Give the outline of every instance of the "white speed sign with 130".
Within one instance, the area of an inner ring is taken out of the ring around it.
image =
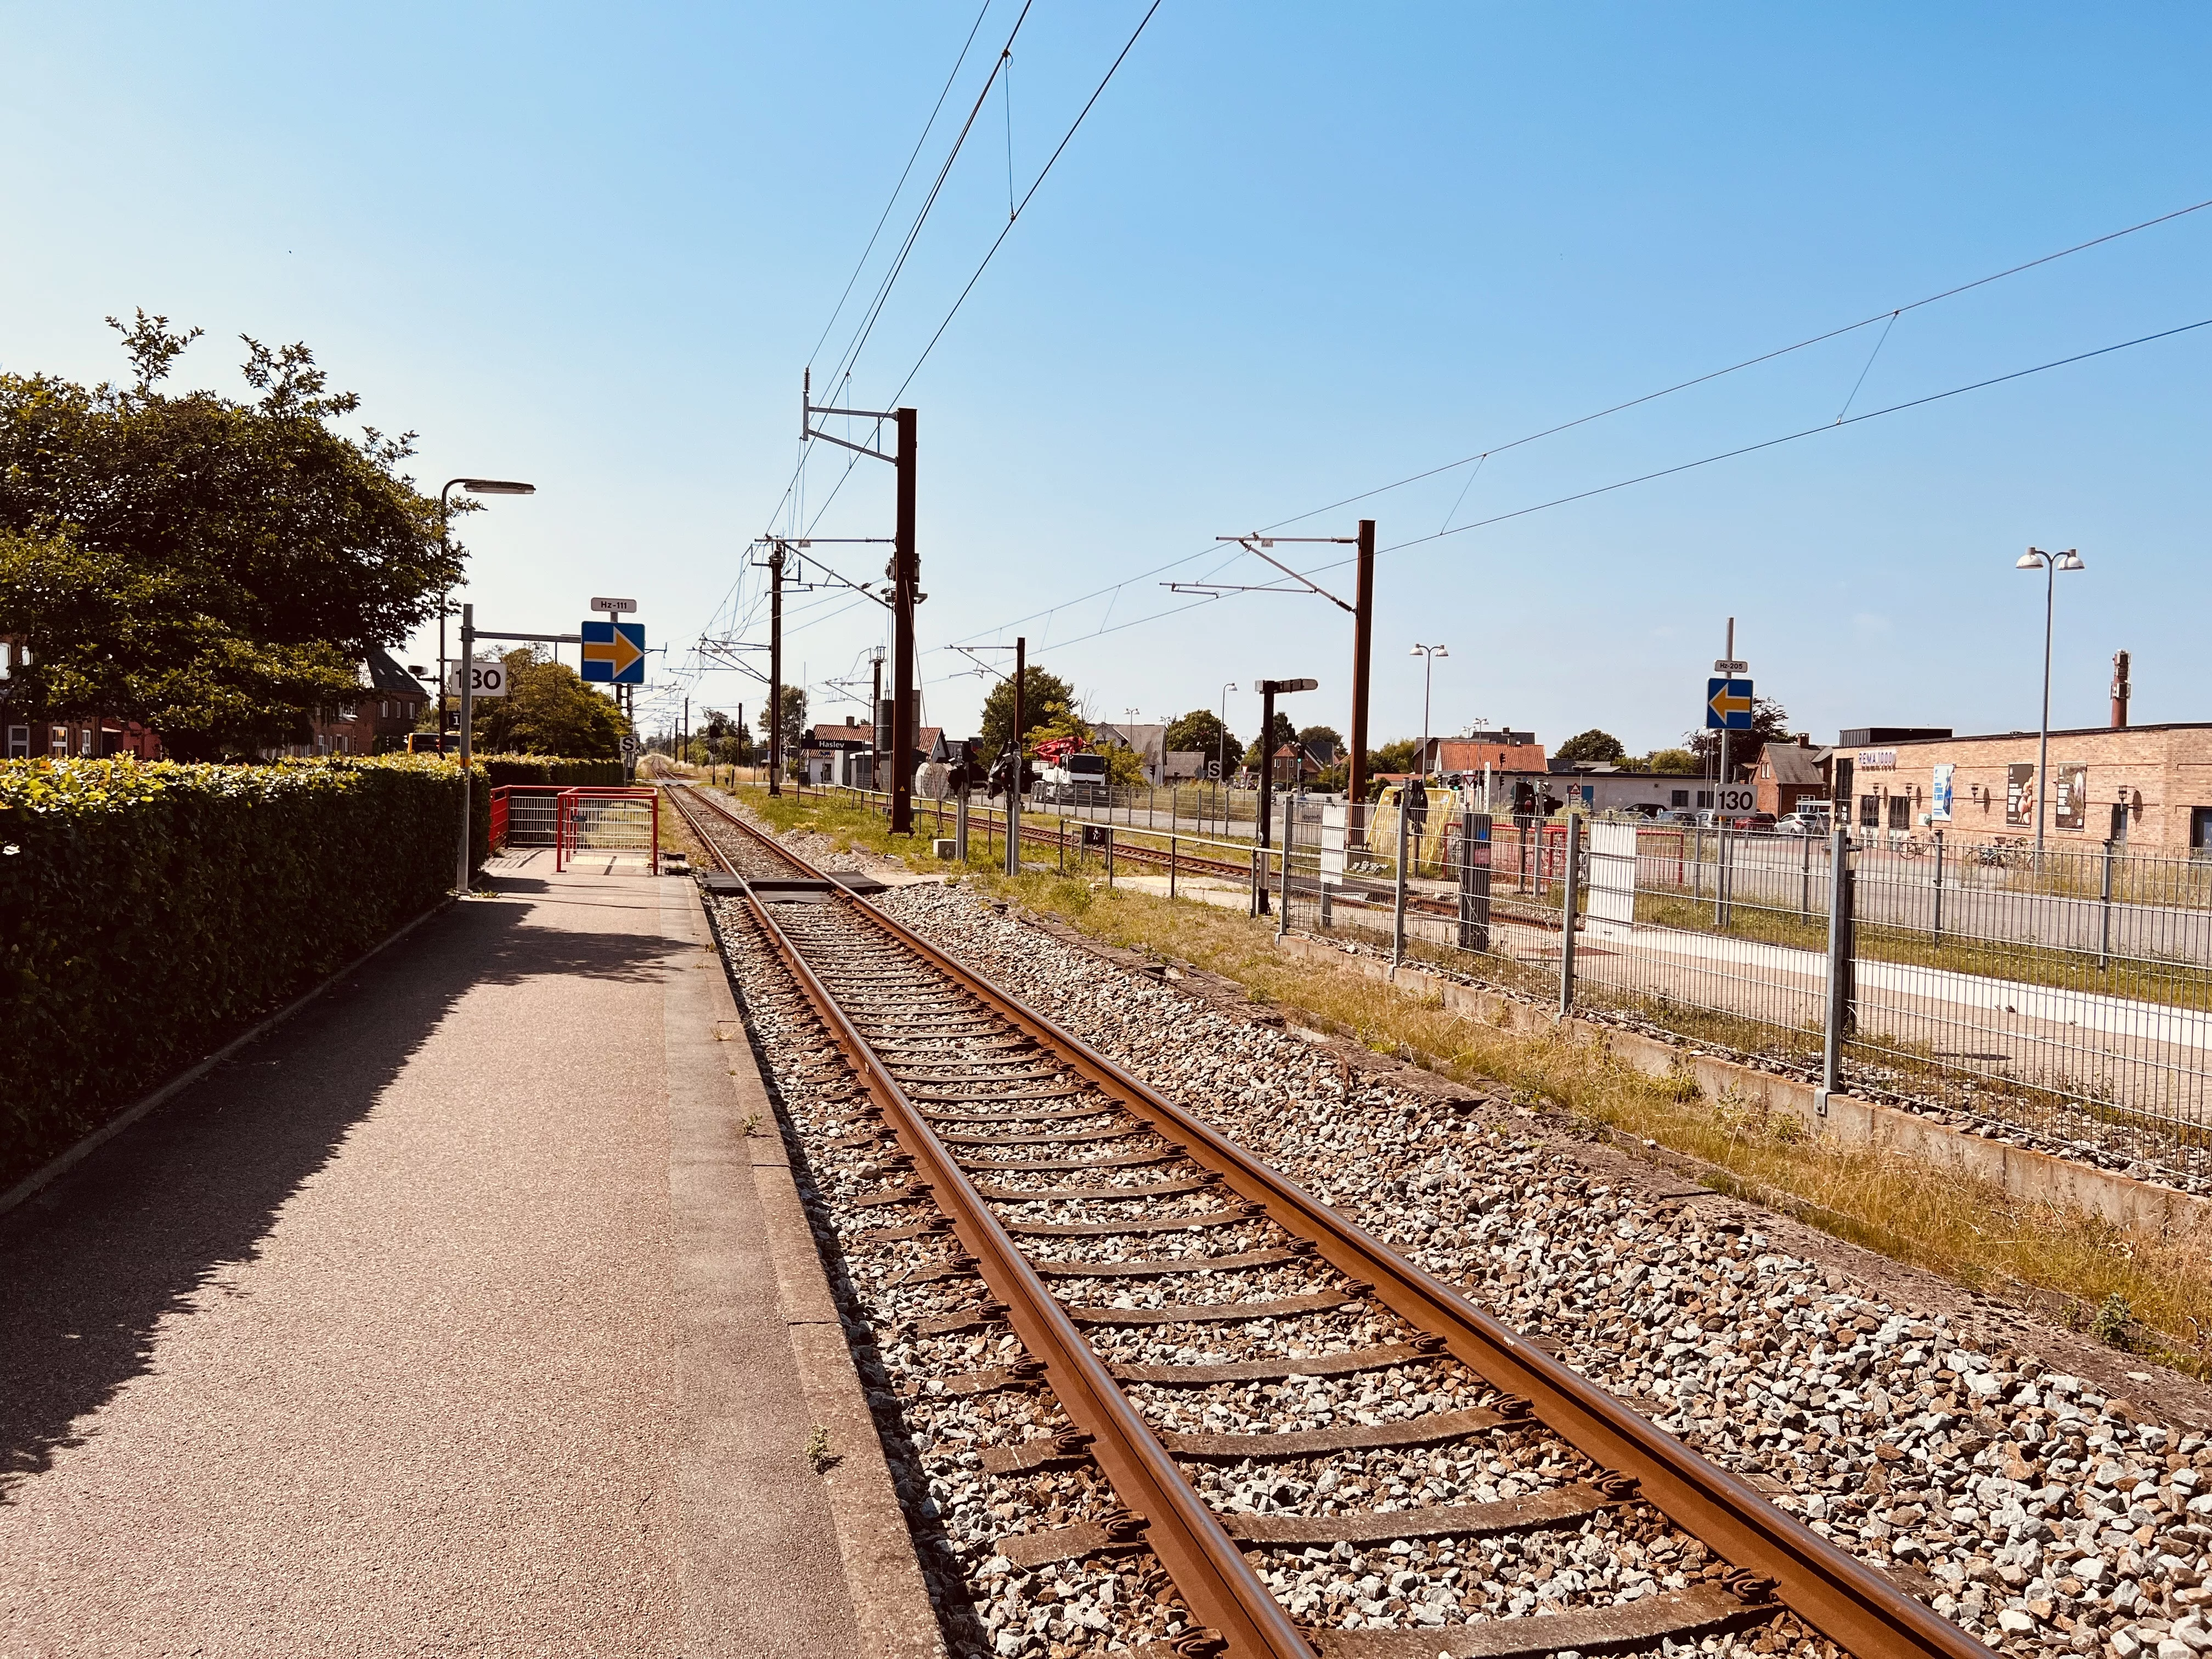
[[[465,670],[469,678],[468,693],[474,699],[504,697],[507,694],[507,684],[505,663],[499,659],[478,660],[467,665]],[[447,690],[455,694],[461,692],[463,667],[457,665],[449,678]]]

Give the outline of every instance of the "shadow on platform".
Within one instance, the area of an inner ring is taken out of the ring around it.
[[[605,908],[607,899],[556,894],[551,883],[507,877],[496,884],[513,902],[471,902],[436,918],[110,1143],[0,1223],[0,1506],[17,1487],[50,1468],[55,1452],[82,1442],[76,1425],[150,1365],[158,1323],[170,1313],[191,1314],[192,1298],[222,1267],[254,1258],[279,1209],[334,1153],[465,994],[478,987],[562,975],[635,982],[661,978],[670,943],[659,935],[656,884],[641,880],[635,906],[647,919],[636,933],[571,931],[557,924],[568,904]]]

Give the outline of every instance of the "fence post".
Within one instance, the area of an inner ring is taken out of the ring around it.
[[[1575,984],[1575,939],[1582,848],[1582,815],[1571,813],[1567,817],[1562,896],[1562,941],[1559,1016],[1565,1019],[1572,1011]]]
[[[1171,835],[1170,839],[1168,880],[1168,896],[1171,902],[1176,897],[1177,838]]]
[[[969,805],[968,790],[963,784],[956,805],[955,824],[956,860],[964,866],[968,857],[969,814]]]
[[[1490,872],[1488,859],[1492,823],[1489,814],[1462,810],[1460,842],[1462,863],[1459,872],[1460,915],[1457,943],[1462,951],[1486,951],[1489,945]]]
[[[1112,834],[1112,827],[1110,823],[1106,826],[1106,863],[1107,884],[1110,890],[1115,884],[1115,859],[1114,853],[1115,839]]]
[[[1850,860],[1850,830],[1838,825],[1832,832],[1826,1020],[1823,1048],[1822,1083],[1815,1101],[1820,1115],[1826,1115],[1828,1094],[1841,1091],[1842,1045],[1855,1021],[1853,884]]]
[[[1717,927],[1725,927],[1732,923],[1731,886],[1731,839],[1726,823],[1717,826],[1715,920]]]
[[[1285,800],[1283,817],[1277,939],[1282,939],[1287,933],[1291,890],[1291,863],[1297,815],[1289,802]]]
[[[1801,893],[1801,919],[1809,919],[1810,850],[1812,837],[1808,835],[1800,836],[1802,849]]]
[[[1409,813],[1407,809],[1405,787],[1401,784],[1397,809],[1396,866],[1394,889],[1394,913],[1391,972],[1393,976],[1404,957]]]
[[[2101,971],[2109,968],[2112,909],[2114,842],[2110,837],[2103,842],[2101,890],[2100,947],[2098,966]]]
[[[1945,850],[1944,831],[1938,828],[1934,831],[1935,857],[1933,880],[1933,911],[1931,933],[1933,942],[1940,944],[1943,926],[1943,870]]]
[[[1703,857],[1704,826],[1701,820],[1696,826],[1692,855],[1693,903],[1702,901],[1703,884]]]
[[[1259,907],[1261,882],[1260,866],[1260,851],[1255,840],[1249,853],[1250,891],[1248,915],[1255,919],[1261,914]]]

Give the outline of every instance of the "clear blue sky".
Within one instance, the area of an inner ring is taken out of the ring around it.
[[[1186,710],[1261,673],[1315,675],[1300,720],[1346,724],[1349,623],[1320,599],[1244,597],[1100,635],[1177,603],[1151,579],[1068,603],[1249,530],[2212,196],[2212,13],[2190,7],[1328,7],[1165,2],[906,395],[921,411],[922,631],[930,719],[969,728],[982,687],[943,646],[1020,632],[1108,718]],[[487,626],[570,629],[594,592],[635,594],[672,685],[702,629],[751,614],[744,549],[772,525],[795,458],[799,378],[977,13],[970,1],[873,7],[9,7],[0,12],[12,154],[1,174],[0,364],[97,378],[121,368],[101,316],[141,306],[206,328],[185,377],[234,388],[237,333],[310,343],[376,425],[421,431],[420,481],[488,472],[541,485],[468,521],[474,599]],[[2111,652],[2134,650],[2139,720],[2212,718],[2206,654],[2209,330],[1421,545],[1381,560],[1375,738],[1419,729],[1418,639],[1439,641],[1436,729],[1483,717],[1559,738],[1599,724],[1643,750],[1690,726],[1728,613],[1759,684],[1820,738],[1858,723],[2032,726],[2040,671],[2041,581],[2012,568],[2024,545],[2079,546],[2089,568],[2062,581],[2054,720],[2100,723]],[[2212,316],[2211,210],[1902,317],[1867,369],[1880,326],[1510,453],[1297,526],[1336,534],[1370,511],[1391,544],[1474,520],[1905,399]],[[856,368],[854,401],[888,400],[1007,214],[1007,109],[994,92]],[[1146,0],[1036,0],[1012,58],[1012,167],[1024,190],[1143,12]],[[788,650],[817,703],[883,634],[878,611],[797,600]],[[816,533],[887,534],[890,470],[862,462]],[[963,115],[1019,6],[994,0],[946,107]],[[729,672],[691,677],[693,703],[758,706],[758,688]],[[811,515],[843,466],[825,449],[806,485]],[[880,571],[880,549],[823,550],[854,576]],[[951,137],[941,119],[915,170],[933,176]]]

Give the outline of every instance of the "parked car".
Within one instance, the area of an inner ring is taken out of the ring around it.
[[[1671,808],[1658,811],[1654,821],[1661,824],[1695,827],[1699,822],[1698,814],[1689,808]]]
[[[1787,814],[1776,821],[1773,831],[1778,835],[1826,839],[1831,832],[1831,820],[1826,813],[1800,811]]]
[[[1778,821],[1774,814],[1763,811],[1731,814],[1727,819],[1728,828],[1741,832],[1766,834],[1774,830]]]

